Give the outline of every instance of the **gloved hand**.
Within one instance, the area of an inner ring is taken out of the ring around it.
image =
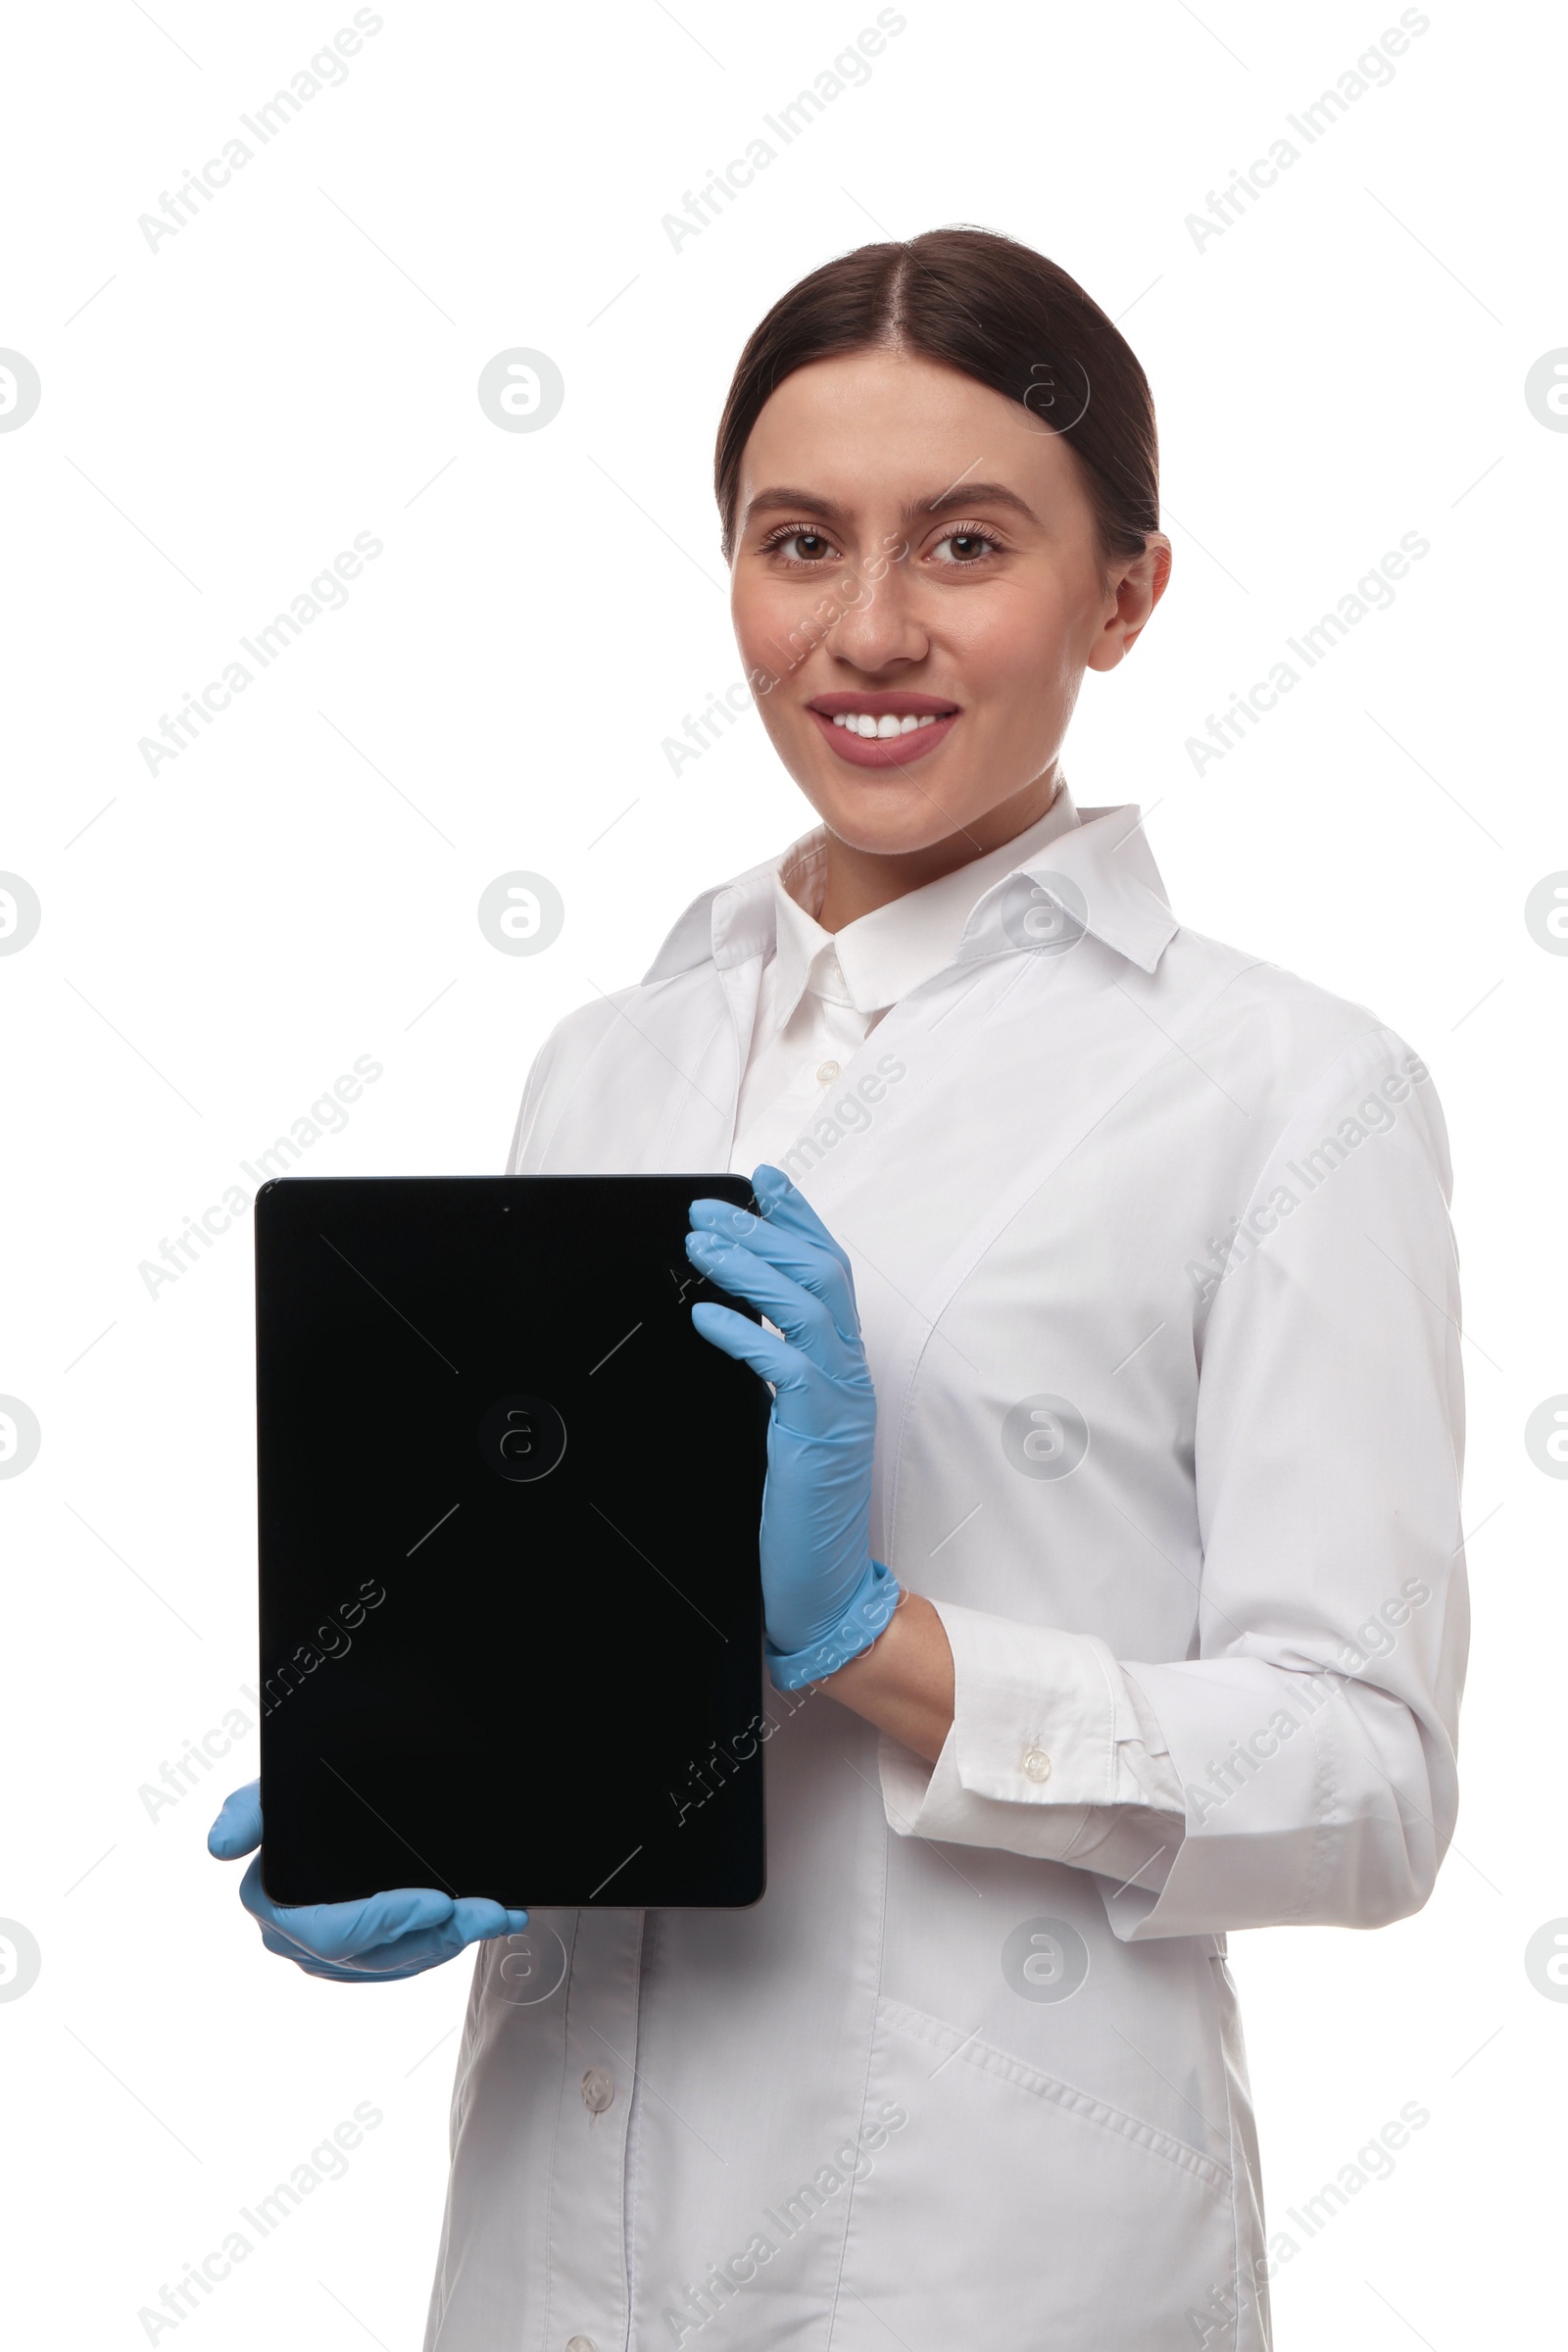
[[[483,1898],[455,1898],[427,1887],[386,1891],[362,1901],[322,1906],[279,1907],[263,1890],[259,1857],[247,1870],[240,1886],[241,1901],[258,1922],[266,1948],[291,1959],[308,1974],[343,1983],[402,1981],[452,1958],[473,1941],[522,1933],[529,1915]],[[220,1859],[232,1859],[255,1851],[261,1843],[263,1827],[259,1779],[230,1793],[209,1835],[209,1851]]]
[[[869,1555],[869,1516],[876,1404],[861,1340],[849,1257],[782,1171],[764,1164],[753,1176],[762,1217],[718,1200],[701,1199],[691,1204],[687,1255],[713,1283],[750,1302],[779,1328],[782,1338],[715,1301],[698,1301],[691,1313],[701,1335],[774,1385],[760,1537],[760,1556],[770,1674],[779,1689],[822,1678],[869,1645],[888,1621],[900,1595],[897,1580]]]

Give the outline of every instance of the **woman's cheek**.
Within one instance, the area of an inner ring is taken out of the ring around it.
[[[739,649],[746,666],[766,666],[775,676],[787,668],[790,658],[788,638],[810,609],[810,599],[789,581],[738,585],[732,594],[732,620]]]
[[[1074,700],[1083,658],[1077,640],[1082,631],[1057,597],[1008,594],[985,600],[990,610],[976,615],[972,638],[959,652],[962,679],[975,698],[989,697],[1026,730],[1064,723]]]

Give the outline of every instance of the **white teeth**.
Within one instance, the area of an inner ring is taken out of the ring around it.
[[[864,738],[885,739],[928,727],[934,723],[936,714],[917,715],[909,712],[900,716],[890,713],[877,717],[859,713],[834,712],[831,722]]]

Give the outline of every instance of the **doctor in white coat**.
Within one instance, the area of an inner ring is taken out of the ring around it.
[[[416,1890],[307,1918],[245,1891],[271,1948],[339,1981],[404,1975],[479,1941],[453,2106],[451,2180],[427,2352],[653,2352],[657,2345],[848,2352],[1049,2344],[1057,2352],[1264,2352],[1270,2278],[1295,2241],[1266,2218],[1226,1936],[1233,1928],[1395,1921],[1426,1900],[1455,1820],[1454,1738],[1467,1634],[1458,1494],[1463,1419],[1446,1130],[1425,1063],[1368,1010],[1189,930],[1170,908],[1134,806],[1077,808],[1059,756],[1083,674],[1121,663],[1167,581],[1148,384],[1118,332],[1074,282],[1024,246],[967,230],[852,253],[786,294],[745,350],[720,430],[716,476],[739,639],[768,736],[821,821],[788,852],[696,899],[641,982],[564,1020],[530,1072],[510,1165],[514,1172],[757,1170],[763,1225],[694,1216],[693,1264],[763,1307],[779,1338],[707,1307],[706,1334],[779,1378],[763,1547],[769,1641],[767,1893],[752,1910],[534,1912],[528,1922]],[[224,1808],[214,1851],[243,1852],[261,1824],[250,1790]],[[791,1467],[788,1399],[808,1395],[815,1453]]]

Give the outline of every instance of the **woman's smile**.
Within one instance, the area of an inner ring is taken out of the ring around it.
[[[880,692],[862,690],[821,694],[807,704],[824,739],[838,758],[860,767],[905,767],[928,755],[951,734],[962,712],[954,700],[911,691]]]

